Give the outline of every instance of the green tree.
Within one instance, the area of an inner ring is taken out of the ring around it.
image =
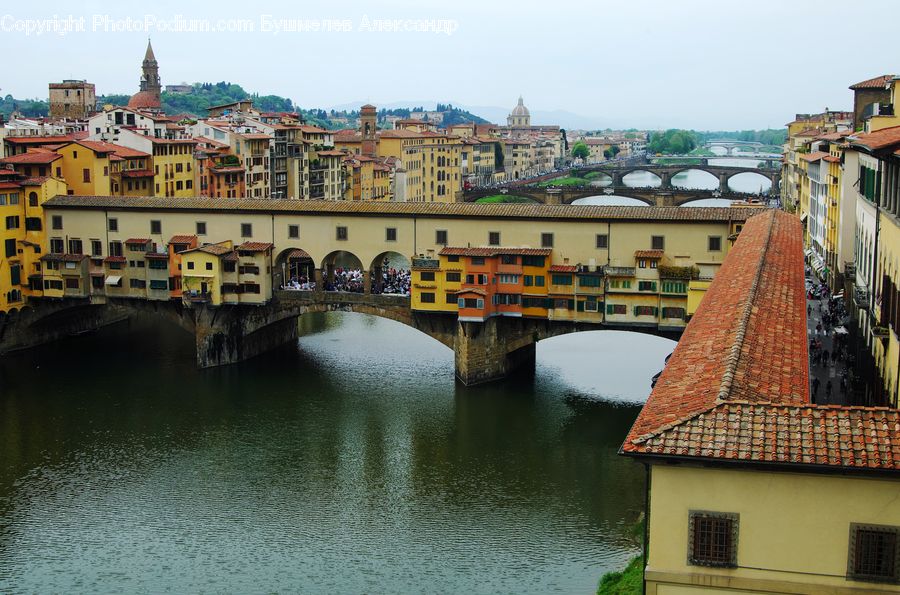
[[[582,159],[586,161],[590,154],[590,151],[586,144],[582,141],[578,141],[573,145],[572,150],[572,155],[573,157]]]

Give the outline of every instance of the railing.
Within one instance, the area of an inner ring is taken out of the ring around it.
[[[608,266],[604,266],[604,275],[612,277],[631,277],[635,275],[635,267]]]

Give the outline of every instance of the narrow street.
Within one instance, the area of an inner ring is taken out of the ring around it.
[[[807,277],[807,337],[810,342],[809,358],[811,402],[815,404],[832,404],[847,405],[851,403],[852,393],[850,388],[849,355],[847,329],[830,316],[836,314],[838,321],[845,318],[841,312],[834,312],[832,308],[843,309],[839,299],[833,302],[829,298],[831,294],[827,293],[820,297],[810,296],[809,289],[816,281]]]

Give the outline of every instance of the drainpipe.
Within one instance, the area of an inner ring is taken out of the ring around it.
[[[642,595],[647,595],[645,573],[649,558],[649,534],[650,512],[650,498],[651,476],[651,467],[649,463],[644,463],[645,469],[645,504],[644,519],[643,542],[643,554],[642,591]]]

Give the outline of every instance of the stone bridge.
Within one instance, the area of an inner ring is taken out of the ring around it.
[[[298,338],[298,317],[311,312],[345,311],[368,314],[400,322],[428,335],[454,351],[456,375],[463,384],[470,385],[504,378],[517,369],[534,365],[536,342],[567,333],[594,330],[624,330],[647,333],[675,340],[680,337],[681,330],[661,329],[656,324],[620,325],[523,318],[493,317],[484,322],[460,322],[454,314],[424,313],[411,311],[409,298],[404,296],[333,292],[280,290],[265,306],[229,305],[214,307],[195,304],[188,307],[177,301],[149,301],[137,299],[117,298],[92,303],[89,299],[68,299],[39,303],[13,315],[0,318],[0,354],[31,347],[68,336],[94,331],[103,326],[139,315],[151,315],[178,325],[195,336],[198,367],[203,368],[232,364],[254,357]]]
[[[639,172],[648,172],[658,177],[661,182],[659,189],[664,190],[673,190],[672,179],[677,174],[691,170],[703,171],[719,179],[719,192],[728,192],[728,181],[733,177],[740,174],[751,173],[767,178],[772,183],[772,191],[776,192],[780,185],[782,171],[729,166],[703,165],[694,165],[688,164],[676,165],[634,164],[625,166],[613,167],[605,167],[601,165],[589,166],[577,170],[578,173],[599,172],[609,177],[614,187],[623,186],[623,178],[630,173]]]
[[[696,200],[718,198],[740,201],[758,198],[755,194],[738,193],[731,191],[683,189],[663,190],[653,187],[636,188],[624,185],[618,186],[595,186],[544,188],[533,186],[523,186],[508,189],[508,195],[525,197],[542,204],[570,204],[579,199],[594,196],[612,195],[636,199],[650,206],[682,206]],[[460,200],[467,202],[473,202],[483,197],[499,194],[497,189],[479,189],[462,192],[459,196]]]

